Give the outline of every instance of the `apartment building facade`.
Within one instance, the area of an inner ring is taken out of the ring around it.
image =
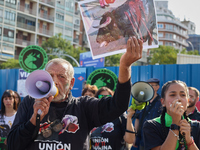
[[[18,59],[18,57],[22,49],[29,45],[36,45],[41,46],[43,41],[45,41],[52,36],[57,34],[62,33],[63,38],[70,42],[76,47],[80,46],[83,47],[88,47],[87,40],[84,32],[83,24],[81,20],[80,13],[78,5],[78,0],[0,0],[0,62],[5,61],[9,58],[14,58]]]
[[[188,46],[188,44],[186,40],[187,39],[189,38],[188,33],[188,27],[184,24],[177,18],[173,15],[172,10],[171,12],[168,8],[168,2],[167,0],[165,1],[156,0],[155,2],[156,8],[157,17],[158,27],[159,45],[173,46],[175,48],[180,50],[180,51]]]

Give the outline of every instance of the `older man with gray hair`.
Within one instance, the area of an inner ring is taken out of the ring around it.
[[[104,97],[100,100],[86,96],[87,97],[73,98],[71,91],[75,82],[73,68],[70,63],[65,60],[57,58],[48,62],[45,69],[51,76],[60,93],[55,97],[52,96],[48,98],[35,99],[29,96],[25,97],[21,103],[11,130],[8,136],[8,150],[61,150],[84,150],[89,149],[88,140],[88,135],[91,129],[95,127],[100,126],[117,118],[125,111],[127,110],[129,102],[131,85],[130,81],[131,75],[131,64],[142,57],[143,42],[134,37],[130,37],[127,43],[127,51],[122,56],[120,60],[118,83],[113,97]],[[37,117],[37,113],[39,109],[43,112],[40,116],[39,125],[36,123],[38,119]],[[36,132],[36,136],[33,136]]]

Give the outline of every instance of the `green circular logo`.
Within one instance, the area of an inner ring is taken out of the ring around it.
[[[48,58],[46,53],[44,49],[38,46],[34,45],[29,45],[31,46],[28,46],[21,51],[19,57],[19,61],[20,67],[24,69],[26,72],[30,73],[35,70],[41,70],[45,68],[47,61],[48,63]]]
[[[87,80],[87,84],[94,85],[95,85],[99,88],[98,89],[104,86],[108,87],[109,88],[114,91],[115,91],[116,87],[116,86],[118,79],[114,72],[111,71],[107,69],[98,69],[94,71],[93,71],[89,76]]]

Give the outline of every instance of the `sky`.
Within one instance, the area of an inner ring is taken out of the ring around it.
[[[185,20],[183,19],[189,20],[195,23],[196,27],[196,34],[199,34],[200,36],[200,0],[168,0],[168,9],[172,11],[172,12],[175,16],[176,18],[180,18],[181,21]]]

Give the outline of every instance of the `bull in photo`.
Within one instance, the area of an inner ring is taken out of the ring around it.
[[[154,5],[153,0],[127,0],[127,1],[115,9],[111,11],[105,12],[102,16],[99,25],[93,26],[93,28],[98,28],[98,33],[96,38],[96,42],[100,44],[100,48],[101,47],[107,46],[110,42],[115,41],[119,39],[124,37],[127,39],[131,36],[135,36],[143,40],[143,42],[147,42],[148,40],[148,45],[152,45],[153,40],[157,45],[157,40],[153,38],[153,30],[156,29],[156,15],[154,9]]]

